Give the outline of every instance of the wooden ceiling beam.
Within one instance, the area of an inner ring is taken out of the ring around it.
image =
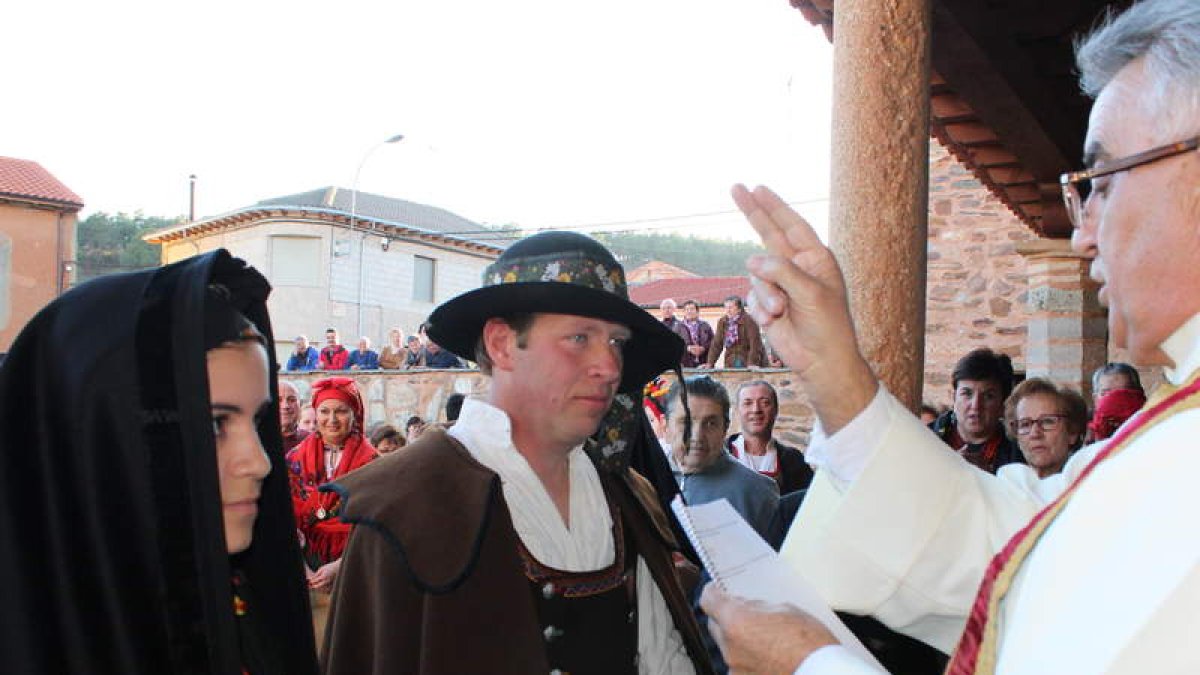
[[[999,141],[995,132],[989,127],[979,122],[947,123],[944,128],[950,139],[957,143],[966,144],[995,143]]]

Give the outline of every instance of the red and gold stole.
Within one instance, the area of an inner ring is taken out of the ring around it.
[[[1192,376],[1186,386],[1178,389],[1164,385],[1153,396],[1140,416],[1125,425],[1092,460],[1064,492],[1035,516],[1026,526],[1016,533],[992,560],[984,575],[963,634],[947,669],[947,675],[981,675],[994,673],[998,654],[999,634],[996,619],[999,615],[1000,605],[1024,561],[1042,535],[1088,476],[1100,462],[1121,452],[1149,428],[1181,411],[1200,407],[1200,381],[1197,373]]]

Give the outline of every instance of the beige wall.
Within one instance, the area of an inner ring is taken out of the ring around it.
[[[327,327],[339,330],[343,343],[353,347],[358,338],[359,310],[357,299],[359,254],[366,262],[364,302],[362,306],[363,332],[377,349],[386,344],[388,330],[396,325],[410,335],[437,305],[454,296],[479,286],[482,272],[492,259],[453,250],[391,239],[387,251],[382,248],[382,237],[367,234],[365,242],[360,234],[322,222],[282,219],[255,223],[163,246],[163,262],[171,262],[223,246],[264,273],[272,281],[273,291],[268,303],[276,336],[276,354],[284,361],[292,350],[292,338],[303,333],[319,344]],[[313,237],[319,240],[320,258],[314,285],[287,285],[275,283],[271,248],[273,236]],[[433,303],[412,300],[413,260],[416,254],[437,260]]]
[[[427,420],[444,421],[444,403],[449,394],[459,392],[469,395],[486,395],[487,379],[475,371],[382,371],[367,373],[344,372],[338,374],[354,378],[363,394],[369,425],[386,421],[400,428],[411,415],[418,415]],[[700,374],[710,374],[725,385],[733,400],[738,384],[751,379],[765,379],[777,388],[780,400],[780,413],[776,427],[776,435],[788,444],[806,448],[814,419],[812,410],[789,370],[763,370],[759,371],[718,369],[710,371],[685,371],[685,377]],[[280,378],[295,385],[306,400],[312,382],[323,377],[326,373],[282,373]],[[729,433],[740,430],[735,413]]]
[[[0,352],[7,352],[13,340],[32,316],[58,295],[59,274],[63,272],[63,262],[75,260],[75,238],[76,214],[10,202],[0,202]],[[73,282],[74,274],[72,270],[63,281],[67,288]]]

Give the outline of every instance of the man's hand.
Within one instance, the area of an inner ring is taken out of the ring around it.
[[[340,569],[341,561],[340,558],[322,566],[308,576],[308,582],[311,589],[326,593],[331,593],[334,582]]]
[[[709,617],[709,630],[718,644],[731,672],[740,675],[791,675],[812,652],[821,647],[838,643],[833,635],[816,619],[794,607],[744,600],[725,594],[714,582],[705,587],[701,597],[701,606]]]
[[[781,360],[797,373],[826,432],[831,434],[839,430],[867,406],[876,393],[877,381],[859,350],[849,309],[844,279],[832,252],[822,244],[810,225],[768,188],[759,186],[752,193],[740,184],[732,189],[733,199],[761,238],[769,255],[752,257],[748,262],[752,288],[749,305],[750,314],[766,332],[769,342]]]

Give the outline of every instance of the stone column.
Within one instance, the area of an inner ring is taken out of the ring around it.
[[[926,250],[928,185],[930,0],[838,0],[834,17],[834,70],[830,230],[831,246],[846,276],[860,347],[890,391],[914,410],[921,400],[924,353]]]
[[[1089,261],[1071,251],[1068,239],[1039,239],[1018,244],[1017,251],[1027,258],[1029,322],[1026,350],[1027,377],[1044,377],[1060,384],[1065,384],[1090,396],[1092,372],[1107,361],[1107,335],[1106,310],[1098,303],[1098,285],[1088,277]]]

